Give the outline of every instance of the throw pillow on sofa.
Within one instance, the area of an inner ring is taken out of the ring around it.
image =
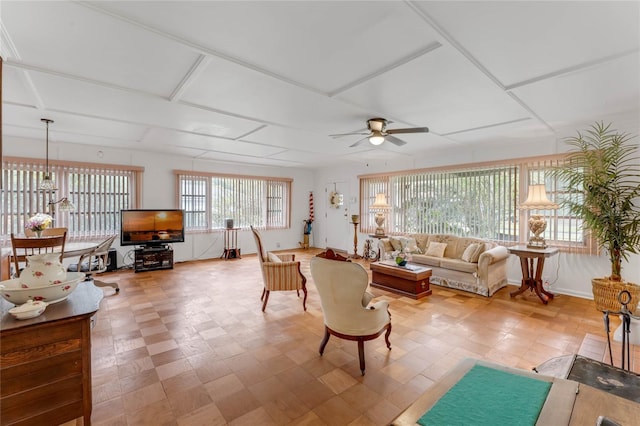
[[[385,238],[380,240],[382,243],[384,247],[384,251],[388,253],[390,253],[394,251],[393,247],[390,241],[390,240]]]
[[[473,263],[474,261],[474,256],[475,254],[478,250],[479,244],[475,243],[472,243],[467,246],[464,252],[461,257],[462,260],[466,262]]]
[[[466,248],[461,258],[464,261],[471,263],[477,263],[481,254],[485,251],[485,243],[472,243]]]
[[[447,243],[430,242],[427,248],[425,255],[430,256],[443,258],[445,250],[447,246]]]
[[[401,239],[399,238],[394,237],[390,237],[389,240],[393,248],[393,251],[402,251],[403,249],[403,244]]]
[[[485,243],[480,243],[478,244],[478,248],[474,253],[474,254],[472,258],[473,259],[472,262],[477,263],[479,260],[480,255],[486,250],[486,246]]]
[[[406,251],[411,254],[422,254],[422,250],[418,247],[416,239],[411,237],[407,237],[406,239],[406,243],[405,250]]]

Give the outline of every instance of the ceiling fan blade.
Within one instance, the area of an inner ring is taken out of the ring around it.
[[[393,129],[385,131],[387,134],[391,134],[410,133],[425,133],[429,132],[429,128],[427,127],[418,127],[414,128]]]
[[[350,147],[354,147],[360,145],[361,145],[366,141],[368,141],[368,136],[364,138],[363,138],[351,145],[350,146]]]
[[[333,134],[329,135],[330,137],[337,138],[353,135],[367,135],[370,133],[368,129],[362,128],[364,129],[359,129],[354,131],[354,132],[339,134]]]
[[[388,135],[386,136],[385,137],[385,141],[387,141],[396,145],[397,146],[402,146],[406,144],[406,142],[393,136]]]

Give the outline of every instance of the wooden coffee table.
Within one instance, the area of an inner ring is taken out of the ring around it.
[[[431,295],[430,283],[429,279],[432,274],[431,268],[407,263],[406,267],[399,267],[394,262],[386,261],[371,263],[370,268],[372,271],[372,287],[383,289],[391,292],[416,299],[419,299]]]

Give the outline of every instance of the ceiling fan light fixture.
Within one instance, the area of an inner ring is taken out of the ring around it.
[[[369,142],[372,144],[377,146],[382,144],[384,141],[384,136],[383,136],[380,134],[374,134],[369,137]]]

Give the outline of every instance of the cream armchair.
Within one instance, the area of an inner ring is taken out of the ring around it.
[[[264,286],[261,298],[263,302],[262,311],[265,311],[269,297],[270,291],[285,291],[296,290],[298,298],[300,294],[299,291],[302,290],[304,294],[303,303],[303,308],[306,312],[307,289],[306,288],[306,277],[301,273],[299,261],[295,261],[295,254],[281,254],[267,253],[264,249],[259,232],[251,226],[251,230],[256,243],[258,259],[260,263],[263,278]]]
[[[360,264],[344,261],[332,260],[320,257],[313,257],[310,262],[311,273],[321,299],[322,310],[324,315],[325,333],[319,349],[320,355],[322,355],[331,335],[344,339],[357,341],[361,375],[365,374],[365,365],[364,342],[376,338],[386,331],[385,340],[387,348],[391,349],[389,338],[391,331],[391,322],[387,301],[379,301],[370,305],[373,295],[366,291],[368,286],[368,273]]]

